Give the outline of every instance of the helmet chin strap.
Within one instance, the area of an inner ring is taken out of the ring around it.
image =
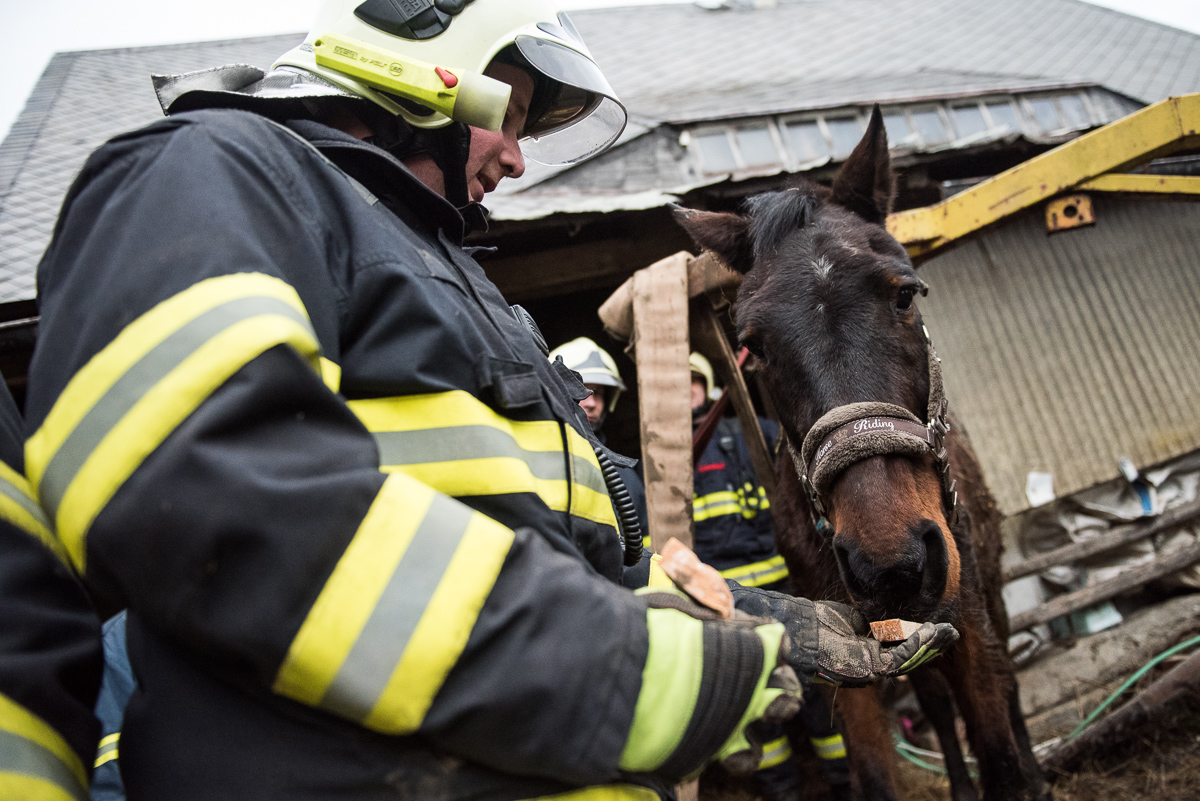
[[[470,149],[471,133],[469,126],[455,122],[441,128],[433,129],[418,128],[407,123],[403,118],[380,111],[366,121],[374,134],[367,140],[401,160],[424,153],[431,156],[443,175],[444,197],[457,208],[462,209],[471,204],[467,186],[466,169]]]

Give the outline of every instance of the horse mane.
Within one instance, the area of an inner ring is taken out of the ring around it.
[[[817,195],[801,188],[768,192],[749,197],[743,204],[743,211],[750,219],[750,233],[756,261],[773,251],[794,231],[812,221],[818,204]]]

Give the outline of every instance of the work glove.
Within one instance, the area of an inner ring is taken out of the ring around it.
[[[729,582],[737,610],[754,617],[764,617],[783,622],[788,634],[789,646],[786,660],[803,683],[818,682],[852,687],[869,685],[881,679],[902,675],[924,664],[949,648],[957,641],[959,634],[949,623],[925,623],[907,639],[895,645],[880,643],[870,636],[870,627],[862,614],[848,605],[832,602],[815,602],[781,593],[745,587]]]

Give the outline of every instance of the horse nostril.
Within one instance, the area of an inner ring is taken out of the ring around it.
[[[929,595],[930,584],[945,584],[945,547],[940,538],[940,531],[932,521],[921,521],[900,552],[893,554],[889,562],[885,564],[870,557],[854,544],[839,538],[834,540],[834,549],[843,582],[854,598],[861,603],[868,603],[886,614],[895,615],[927,607],[931,597],[935,600],[941,591]],[[927,522],[937,531],[936,542],[925,526]]]
[[[927,557],[921,590],[921,594],[928,603],[936,603],[945,591],[949,566],[949,556],[942,530],[933,520],[923,520],[918,533]]]

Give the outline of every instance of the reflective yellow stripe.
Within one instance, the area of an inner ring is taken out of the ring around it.
[[[661,567],[661,561],[662,557],[658,554],[652,554],[647,588],[672,588],[675,586],[673,582]],[[648,541],[644,547],[649,547]]]
[[[108,762],[118,759],[118,750],[120,733],[118,732],[104,737],[100,741],[94,766],[97,768]]]
[[[823,738],[809,738],[818,757],[824,760],[832,760],[846,758],[846,751],[843,739],[839,733],[831,736]]]
[[[722,576],[735,581],[744,586],[756,587],[780,581],[789,575],[784,559],[780,554],[765,560],[720,571]]]
[[[69,564],[67,554],[61,543],[51,530],[49,521],[35,499],[31,486],[26,478],[10,468],[4,463],[0,461],[0,518],[37,538],[63,562]]]
[[[740,515],[746,519],[754,519],[760,511],[771,508],[764,489],[748,483],[738,491],[724,490],[696,496],[693,506],[693,518],[696,523],[727,515]]]
[[[700,620],[673,609],[647,609],[647,624],[649,635],[649,649],[643,672],[643,678],[628,738],[618,764],[620,769],[633,772],[651,772],[658,768],[669,758],[681,741],[694,711],[699,694],[703,664],[703,626]]]
[[[324,357],[320,357],[320,364],[322,379],[328,388],[335,393],[340,391],[341,369],[339,365]]]
[[[151,452],[215,390],[244,365],[274,345],[289,344],[318,369],[319,347],[298,294],[282,280],[260,274],[246,273],[207,279],[168,299],[136,319],[74,375],[37,432],[26,443],[26,466],[37,496],[50,515],[72,561],[80,571],[84,570],[85,538],[92,521],[117,490]]]
[[[763,744],[763,756],[757,769],[761,770],[770,768],[786,762],[794,754],[786,735]]]
[[[565,429],[571,468],[564,450],[563,426],[552,420],[521,422],[503,417],[463,390],[440,393],[351,401],[349,406],[377,439],[383,471],[402,472],[452,497],[522,493],[536,493],[551,509],[615,527],[616,519],[596,456],[585,439],[570,428]]]
[[[0,792],[0,798],[25,799],[59,798],[85,801],[87,797],[87,775],[80,759],[61,736],[43,720],[9,698],[0,693]]]
[[[632,785],[608,785],[584,788],[564,793],[539,797],[529,801],[659,801],[660,796],[649,788]]]
[[[387,734],[408,734],[417,730],[441,685],[460,655],[514,539],[509,529],[399,472],[389,476],[297,634],[275,680],[274,691],[309,705],[320,707]]]

